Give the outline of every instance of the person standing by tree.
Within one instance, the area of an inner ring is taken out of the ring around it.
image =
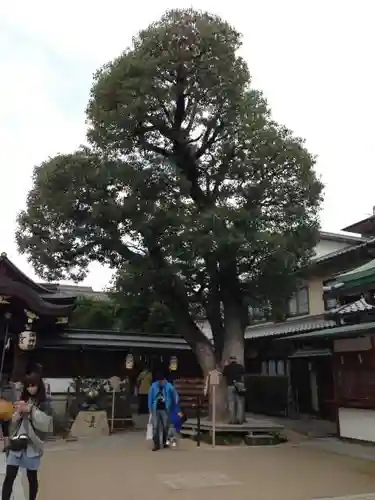
[[[152,418],[153,432],[153,438],[154,444],[153,451],[157,451],[162,447],[166,448],[168,447],[167,443],[169,430],[169,424],[170,414],[176,403],[177,398],[176,393],[173,387],[166,379],[162,373],[156,375],[156,381],[151,385],[148,396],[148,407]]]
[[[245,420],[245,388],[244,379],[245,369],[239,362],[238,364],[236,357],[231,357],[229,361],[224,368],[223,375],[225,377],[227,385],[229,419],[229,423],[236,424],[243,424]]]

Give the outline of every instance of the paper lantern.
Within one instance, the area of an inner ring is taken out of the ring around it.
[[[126,357],[125,363],[126,369],[131,370],[134,366],[134,358],[132,354],[130,352]]]
[[[3,399],[0,399],[0,420],[3,421],[9,421],[12,417],[14,410],[13,405],[9,402]]]
[[[36,345],[36,333],[31,331],[25,331],[21,333],[20,332],[18,347],[23,351],[29,351],[35,349]]]
[[[170,359],[169,368],[170,371],[177,371],[178,365],[177,357],[176,356],[172,356]]]

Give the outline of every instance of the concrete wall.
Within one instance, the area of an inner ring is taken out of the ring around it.
[[[315,258],[321,257],[328,254],[342,249],[353,245],[351,245],[346,242],[321,239],[316,246],[314,250],[315,252]]]
[[[67,394],[61,393],[63,394],[52,394],[52,406],[54,415],[61,418],[65,417],[66,413],[67,401]]]
[[[310,315],[318,315],[324,313],[323,288],[323,278],[319,277],[313,277],[308,281],[309,293],[309,309]]]
[[[318,315],[324,313],[323,288],[323,282],[333,277],[328,274],[326,276],[312,277],[308,280],[309,292],[309,305],[310,315]],[[358,241],[349,242],[347,241],[336,241],[332,239],[325,239],[322,237],[315,248],[315,258],[321,257],[328,254],[335,252],[354,245],[358,244]]]
[[[374,410],[339,408],[340,437],[370,442],[375,442],[375,412]]]

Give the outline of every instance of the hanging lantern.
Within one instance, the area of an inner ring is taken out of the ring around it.
[[[126,369],[131,370],[134,366],[134,358],[132,354],[130,352],[126,357],[125,363]]]
[[[25,309],[24,310],[24,311],[27,317],[27,321],[28,325],[31,325],[35,320],[39,319],[39,316],[38,316],[32,311]]]
[[[68,323],[68,317],[58,317],[56,320],[56,325],[67,325]]]
[[[172,356],[170,359],[169,365],[169,369],[172,373],[172,371],[177,371],[178,365],[178,361],[176,356]]]
[[[19,334],[19,341],[18,345],[21,350],[24,351],[29,351],[35,349],[37,340],[36,333],[31,331],[27,330]]]
[[[10,298],[11,298],[10,296],[0,295],[0,304],[6,305],[10,304]]]

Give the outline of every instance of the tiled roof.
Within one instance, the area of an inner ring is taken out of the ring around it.
[[[375,321],[371,322],[361,323],[358,324],[338,326],[334,328],[319,330],[304,334],[299,334],[289,337],[284,337],[287,339],[310,338],[344,338],[357,337],[363,335],[369,334],[373,334],[375,330]]]
[[[336,321],[325,319],[321,316],[311,316],[298,319],[288,320],[282,323],[270,323],[259,325],[254,325],[247,327],[245,334],[245,339],[253,339],[271,337],[277,337],[296,333],[300,333],[329,328],[336,326]]]
[[[340,314],[340,315],[360,312],[367,311],[375,309],[375,306],[372,305],[366,302],[365,298],[362,298],[350,304],[345,304],[329,311],[328,313],[329,315]]]
[[[175,335],[152,335],[136,332],[122,332],[114,330],[69,329],[58,335],[46,337],[41,345],[47,348],[52,348],[72,346],[87,346],[124,349],[146,347],[146,348],[172,350],[172,351],[191,350],[191,348],[183,338]]]

